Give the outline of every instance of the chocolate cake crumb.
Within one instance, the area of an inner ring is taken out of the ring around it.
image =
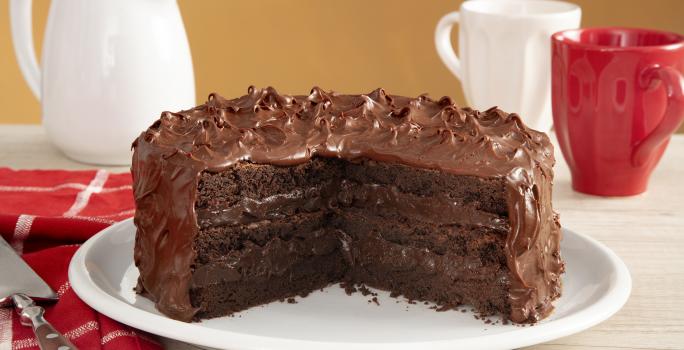
[[[287,303],[292,304],[294,304],[298,302],[294,299],[296,298],[288,298],[287,301]]]
[[[345,291],[345,292],[347,295],[351,295],[359,290],[351,283],[347,282],[341,282],[340,285]]]
[[[440,306],[435,310],[439,312],[444,312],[452,309],[453,308],[448,305],[443,305],[441,306]]]
[[[363,296],[367,296],[373,294],[365,285],[360,285],[358,288],[359,292],[360,291]]]

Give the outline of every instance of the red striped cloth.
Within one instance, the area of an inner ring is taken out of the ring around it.
[[[112,223],[133,216],[134,210],[130,173],[112,174],[106,171],[15,170],[0,167],[0,233],[38,274],[61,296],[57,303],[46,306],[45,318],[81,349],[161,349],[159,343],[151,336],[121,324],[95,311],[82,302],[70,288],[67,275],[68,265],[79,244]],[[31,329],[21,325],[15,312],[8,308],[0,308],[0,350],[39,350]]]

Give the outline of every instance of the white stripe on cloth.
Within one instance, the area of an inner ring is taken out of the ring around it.
[[[124,336],[129,337],[136,337],[136,336],[140,339],[153,344],[162,345],[158,341],[149,337],[144,334],[139,334],[132,330],[131,331],[121,330],[117,330],[106,334],[102,337],[101,344],[102,346],[109,342]]]
[[[63,189],[76,189],[81,190],[86,189],[87,185],[79,183],[66,183],[58,185],[49,187],[29,186],[0,186],[0,191],[5,192],[48,192],[55,191]]]
[[[133,331],[118,330],[107,333],[103,336],[101,340],[101,344],[104,345],[109,342],[120,337],[126,336],[129,337],[135,337],[137,334]]]
[[[57,191],[63,189],[71,189],[84,190],[89,186],[79,183],[66,183],[55,186],[50,187],[30,186],[0,186],[0,192],[50,192]],[[119,191],[132,189],[132,185],[125,185],[116,187],[108,188],[103,188],[100,193],[106,193],[115,192]]]
[[[12,308],[0,308],[0,350],[12,350]]]
[[[67,280],[67,282],[60,286],[56,292],[59,297],[62,297],[70,288],[70,284]]]
[[[109,174],[106,170],[100,169],[96,173],[93,179],[85,189],[78,193],[75,200],[70,209],[63,214],[63,216],[68,217],[72,217],[78,215],[87,205],[90,198],[93,193],[100,193],[103,189],[103,187],[109,176]]]
[[[35,216],[22,214],[18,218],[15,227],[12,240],[11,245],[17,253],[21,255],[23,252],[24,242],[28,236],[30,232]]]
[[[71,216],[70,219],[75,219],[93,222],[101,223],[110,225],[116,223],[116,221],[114,220],[96,217],[82,216]]]
[[[135,209],[131,209],[123,211],[117,213],[111,214],[92,216],[77,216],[79,215],[69,217],[69,218],[82,220],[95,222],[107,224],[113,224],[117,222],[117,220],[113,220],[108,218],[119,217],[129,217],[135,214]]]
[[[65,337],[71,340],[78,338],[87,333],[99,329],[99,324],[95,321],[89,321],[83,325],[72,330],[64,333]],[[32,347],[37,347],[38,344],[34,336],[29,338],[19,340],[12,341],[12,350],[18,350],[27,348]]]

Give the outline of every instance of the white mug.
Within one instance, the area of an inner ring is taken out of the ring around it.
[[[452,73],[461,81],[466,99],[471,106],[481,110],[497,106],[505,111],[518,113],[526,124],[534,129],[546,132],[550,130],[552,125],[550,90],[550,51],[551,35],[557,31],[579,27],[582,11],[576,4],[552,0],[472,0],[463,2],[459,11],[447,14],[438,23],[435,33],[435,43],[439,56]],[[450,38],[452,26],[459,23],[459,59],[454,52]]]
[[[18,62],[29,87],[41,102],[43,123],[48,136],[57,148],[74,160],[93,164],[122,165],[131,163],[131,142],[144,130],[156,120],[162,111],[186,109],[195,105],[195,86],[189,45],[176,0],[52,0],[44,40],[41,71],[34,54],[31,24],[31,0],[10,0],[12,35]]]

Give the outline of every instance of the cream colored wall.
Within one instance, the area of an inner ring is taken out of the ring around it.
[[[244,94],[248,85],[265,86],[271,85],[285,93],[307,93],[313,85],[344,92],[366,92],[380,86],[395,94],[416,95],[427,91],[433,96],[451,95],[463,104],[463,98],[458,82],[439,61],[433,46],[434,25],[442,15],[457,8],[461,1],[451,0],[344,0],[178,0],[191,45],[195,70],[198,104],[213,90],[228,97]],[[684,0],[575,0],[583,9],[583,26],[599,26],[618,25],[655,28],[684,33]],[[7,0],[1,0],[0,9],[0,123],[40,123],[39,105],[25,84],[16,64],[10,37]],[[49,0],[34,0],[34,31],[39,53],[49,4]]]

